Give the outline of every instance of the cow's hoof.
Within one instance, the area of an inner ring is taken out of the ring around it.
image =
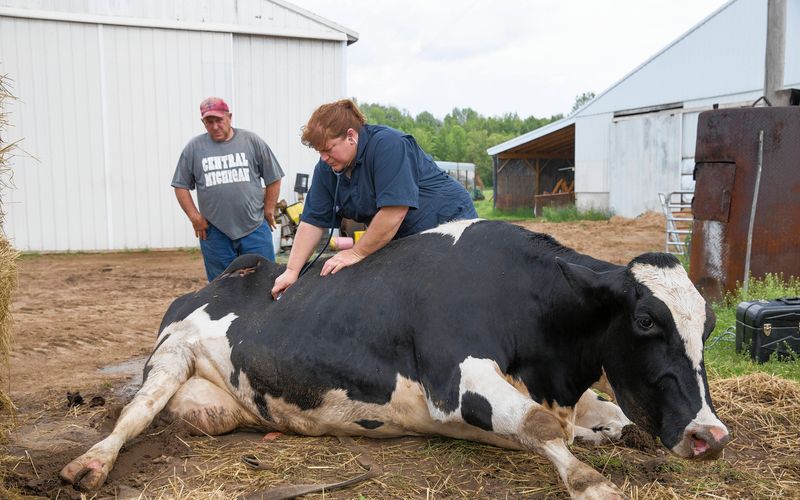
[[[64,481],[72,484],[76,489],[84,491],[92,491],[101,487],[104,483],[109,472],[108,467],[99,460],[95,459],[84,464],[82,460],[76,459],[61,470],[60,476]]]
[[[613,483],[601,483],[589,487],[579,494],[575,494],[574,498],[581,500],[626,500],[627,498]]]

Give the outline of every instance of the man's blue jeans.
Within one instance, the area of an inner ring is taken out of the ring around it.
[[[236,257],[249,253],[260,255],[274,262],[275,258],[271,228],[264,221],[258,229],[239,239],[233,240],[209,223],[206,232],[206,240],[199,240],[208,280],[210,282],[225,270]]]

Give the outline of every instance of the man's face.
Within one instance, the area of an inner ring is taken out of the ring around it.
[[[226,113],[225,117],[208,116],[202,119],[202,121],[210,137],[217,142],[222,142],[231,138],[232,134],[231,117],[231,113]]]

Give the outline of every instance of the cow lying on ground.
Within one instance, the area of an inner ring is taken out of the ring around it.
[[[624,267],[606,263],[567,249],[548,236],[505,223],[489,221],[459,221],[394,242],[361,263],[324,278],[312,270],[274,302],[270,296],[271,285],[283,267],[254,256],[242,256],[206,288],[175,300],[165,315],[154,351],[145,366],[143,386],[123,411],[112,434],[62,469],[62,479],[89,490],[102,486],[124,443],[145,429],[159,412],[188,420],[196,429],[213,436],[245,426],[308,435],[358,435],[362,436],[441,435],[537,452],[551,460],[571,495],[577,498],[605,498],[621,494],[615,485],[571,454],[567,445],[576,434],[591,440],[602,434],[617,435],[627,420],[616,410],[607,421],[592,421],[609,406],[586,391],[605,371],[625,414],[682,458],[716,457],[729,439],[728,431],[716,416],[710,398],[703,361],[703,342],[714,326],[714,316],[673,255],[645,253]]]

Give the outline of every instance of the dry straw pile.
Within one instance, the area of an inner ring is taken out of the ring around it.
[[[8,124],[7,104],[13,97],[8,89],[8,78],[4,75],[0,75],[0,413],[7,415],[13,415],[13,405],[5,391],[8,386],[9,360],[11,329],[10,305],[12,292],[17,282],[17,269],[16,264],[17,254],[5,236],[3,229],[4,216],[3,205],[3,196],[11,181],[10,159],[16,144],[4,142],[4,132]],[[0,442],[5,442],[8,427],[14,419],[4,418],[0,428]],[[5,495],[5,489],[0,482],[0,495]],[[0,480],[2,477],[4,468],[0,467]]]

